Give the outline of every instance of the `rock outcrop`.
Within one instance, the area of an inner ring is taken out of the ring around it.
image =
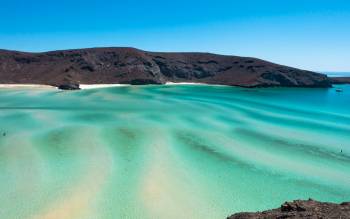
[[[280,65],[254,58],[233,56],[228,56],[205,53],[166,53],[148,52],[132,48],[93,48],[89,49],[58,51],[39,53],[29,53],[13,51],[0,50],[0,83],[19,83],[44,84],[58,86],[64,84],[68,81],[77,84],[108,84],[115,83],[140,85],[141,84],[163,84],[168,81],[175,82],[194,82],[249,87],[266,87],[275,86],[298,87],[331,87],[330,79],[325,75],[317,73]]]
[[[350,202],[346,202],[339,204],[320,202],[318,202],[310,199],[306,201],[302,200],[298,200],[291,202],[287,202],[282,204],[280,208],[275,209],[262,212],[252,213],[238,213],[231,216],[226,219],[280,219],[284,218],[297,219],[318,219],[322,218],[327,219],[350,219]]]
[[[330,79],[332,84],[350,84],[350,77],[333,77],[331,78]]]
[[[79,84],[73,83],[64,83],[66,84],[62,84],[58,86],[59,89],[64,90],[79,90],[80,88]]]

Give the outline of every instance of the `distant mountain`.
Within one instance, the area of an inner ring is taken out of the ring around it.
[[[275,86],[298,87],[327,87],[331,86],[330,80],[326,75],[276,64],[255,58],[219,55],[207,53],[169,53],[149,52],[131,48],[92,48],[88,49],[57,51],[38,53],[30,53],[14,51],[0,50],[0,83],[25,83],[44,84],[57,86],[68,83],[87,84],[108,84],[115,83],[139,85],[144,84],[163,84],[168,81],[175,82],[194,82],[249,87],[266,87]]]
[[[348,77],[330,77],[330,80],[332,84],[350,84],[350,76]]]
[[[350,72],[322,72],[325,74],[329,77],[350,77]]]

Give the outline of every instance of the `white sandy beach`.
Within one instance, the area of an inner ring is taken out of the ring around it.
[[[116,87],[131,86],[128,84],[80,84],[80,88],[83,89],[94,89],[101,88]]]
[[[0,88],[33,88],[46,89],[50,88],[48,89],[57,89],[56,87],[48,85],[32,84],[0,84]]]
[[[41,89],[57,89],[57,87],[49,85],[33,84],[0,84],[0,88],[10,88],[8,89],[15,88],[22,88]],[[104,88],[115,87],[119,87],[132,86],[129,84],[80,84],[80,89],[84,89],[82,90],[89,89],[95,89]],[[209,85],[205,83],[181,82],[166,82],[165,85]]]
[[[48,85],[34,84],[0,84],[0,88],[26,88],[45,89],[57,89],[57,87]],[[93,89],[100,88],[115,87],[130,86],[127,84],[80,84],[80,88],[83,89]]]
[[[200,83],[186,82],[166,82],[165,85],[208,85],[205,83]]]
[[[212,84],[204,83],[186,82],[166,82],[165,85],[203,85],[218,86],[230,86],[228,85]]]
[[[90,89],[103,88],[112,87],[116,87],[133,86],[130,84],[80,84],[80,88],[83,89]],[[204,83],[199,83],[185,82],[166,82],[165,85],[208,85]]]

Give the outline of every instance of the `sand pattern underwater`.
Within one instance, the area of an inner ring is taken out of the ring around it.
[[[0,89],[0,218],[12,219],[21,218],[35,219],[54,218],[64,219],[129,218],[199,218],[203,219],[224,218],[235,212],[264,210],[277,207],[286,200],[314,198],[323,201],[341,202],[350,200],[350,85],[339,86],[344,92],[338,92],[334,89],[273,88],[259,89],[248,89],[222,86],[188,85],[164,86],[133,86],[97,89],[68,92],[46,89]]]

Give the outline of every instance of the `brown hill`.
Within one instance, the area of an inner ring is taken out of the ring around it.
[[[88,49],[57,51],[38,53],[29,53],[13,51],[0,50],[0,83],[24,83],[45,84],[58,86],[67,83],[89,84],[112,83],[137,84],[162,84],[168,81],[177,82],[195,82],[250,87],[284,86],[291,87],[330,87],[330,81],[326,75],[284,66],[253,58],[233,56],[228,56],[205,53],[166,53],[148,52],[132,48],[94,48]]]

